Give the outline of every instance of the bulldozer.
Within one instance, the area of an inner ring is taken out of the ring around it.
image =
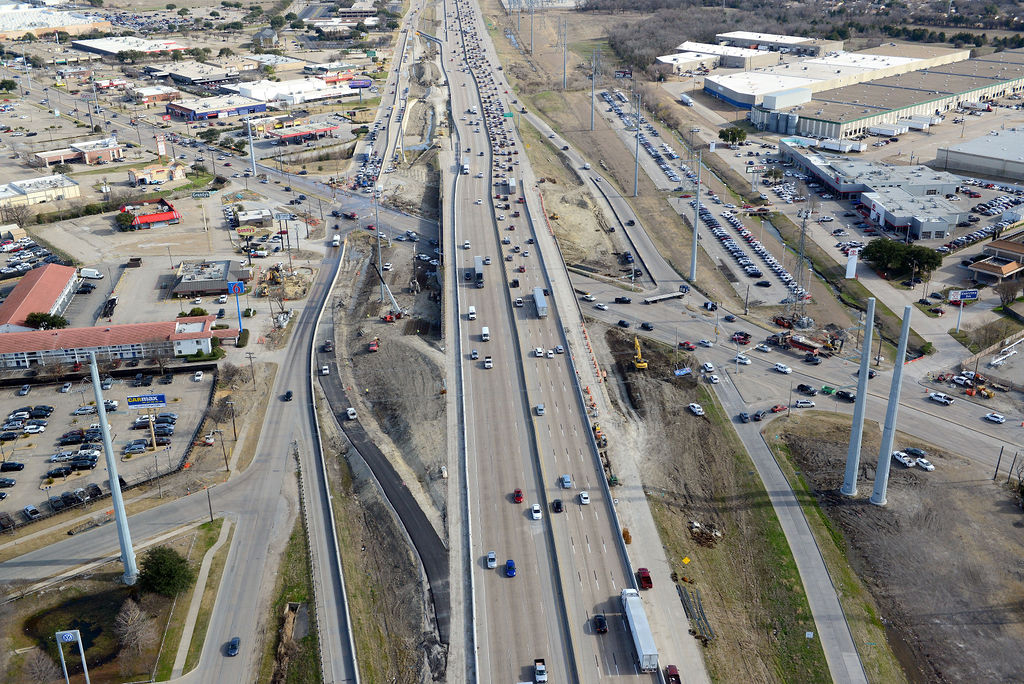
[[[642,356],[642,351],[638,336],[634,336],[634,341],[635,353],[633,359],[633,364],[634,368],[639,370],[643,369],[647,369],[648,365],[647,361]]]

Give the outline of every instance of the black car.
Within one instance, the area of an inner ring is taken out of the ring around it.
[[[86,496],[89,500],[98,498],[102,496],[102,491],[98,484],[91,483],[85,487]]]
[[[24,464],[22,463],[10,461],[6,461],[0,464],[0,472],[5,472],[20,471],[24,469]]]
[[[822,363],[822,359],[817,356],[810,354],[804,357],[803,361],[811,365],[819,365]]]
[[[769,415],[769,411],[764,409],[757,411],[753,416],[754,421],[760,421]]]
[[[157,425],[173,425],[176,423],[176,419],[172,417],[168,416],[160,416],[158,415],[153,422]]]
[[[630,304],[632,301],[630,297],[620,296],[619,297],[615,297],[614,302],[620,304]]]
[[[283,397],[284,402],[285,401],[292,401],[293,397],[293,393],[291,390],[287,390],[289,391],[286,391]]]
[[[165,385],[172,384],[174,375],[169,373],[164,375],[160,377],[159,383]]]
[[[845,390],[840,390],[835,393],[836,398],[842,399],[849,402],[854,402],[856,399],[856,393]]]
[[[65,506],[69,508],[80,504],[83,502],[71,492],[65,492],[61,494],[61,498]]]
[[[53,478],[53,479],[66,477],[70,475],[72,471],[71,467],[65,466],[60,467],[51,469],[46,474],[46,478]]]
[[[741,412],[738,416],[739,420],[743,423],[749,423],[751,419],[749,413],[745,412]]]
[[[20,433],[9,431],[0,432],[0,441],[12,441],[18,439]]]
[[[15,486],[16,480],[12,478],[0,478],[0,488],[7,488]]]
[[[642,329],[648,331],[653,331],[654,327],[653,323],[648,322],[644,322],[640,325]]]
[[[515,278],[510,281],[510,288],[519,288],[520,286],[520,280],[517,278]]]
[[[800,392],[809,396],[814,396],[818,394],[818,390],[812,386],[807,384],[799,384],[796,389]]]
[[[630,322],[623,319],[618,321],[618,325],[623,328],[629,328],[630,326]],[[2,435],[0,435],[0,438],[2,438]]]
[[[552,512],[557,513],[563,512],[564,508],[563,503],[561,499],[554,499],[552,502]]]
[[[592,620],[593,628],[596,633],[603,634],[608,632],[608,626],[606,618],[603,614],[595,614]]]
[[[727,314],[723,319],[727,322],[733,322],[737,321],[735,316],[731,314]]]
[[[225,652],[227,656],[232,657],[236,656],[239,651],[240,641],[240,637],[234,637],[227,644]]]
[[[51,496],[48,500],[49,505],[54,512],[58,512],[64,509],[65,505],[63,501],[60,497],[56,496]]]
[[[868,378],[871,379],[875,378],[877,374],[876,370],[870,369],[869,368],[868,372]],[[855,373],[855,375],[859,377],[859,373],[860,369],[858,369]]]
[[[226,317],[226,312],[224,308],[220,308],[217,313],[216,316],[218,319],[222,319]]]

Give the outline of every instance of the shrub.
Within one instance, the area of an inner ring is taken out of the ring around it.
[[[250,329],[243,329],[239,334],[237,341],[236,346],[240,348],[246,346],[248,342],[250,334]]]

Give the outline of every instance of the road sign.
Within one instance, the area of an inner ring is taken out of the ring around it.
[[[288,213],[274,213],[274,221],[288,221],[292,219],[292,214]]]
[[[152,394],[150,395],[127,396],[126,402],[129,409],[144,409],[165,407],[167,405],[165,394]]]
[[[762,173],[767,170],[767,165],[751,165],[746,167],[746,173],[751,174],[758,173]]]
[[[202,199],[210,197],[210,191],[195,191],[191,193],[192,199]]]
[[[240,295],[245,293],[245,287],[243,282],[239,281],[231,281],[227,283],[227,290],[228,294]]]
[[[514,112],[506,112],[508,113],[504,113],[503,116],[505,118],[513,118],[514,116]]]
[[[958,301],[963,301],[978,300],[978,290],[974,289],[975,290],[968,290],[950,291],[947,298],[949,302]]]

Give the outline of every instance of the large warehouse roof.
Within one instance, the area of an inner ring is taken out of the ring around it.
[[[950,152],[972,155],[983,158],[1006,161],[1024,161],[1024,129],[1010,129],[1006,130],[993,131],[988,135],[963,142],[949,147]]]
[[[696,52],[719,55],[737,57],[748,57],[760,55],[761,51],[742,48],[689,41],[686,41],[675,48],[681,52]]]
[[[769,34],[745,31],[734,31],[716,35],[719,40],[736,40],[780,44],[798,44],[812,42],[814,39],[804,37],[774,34]]]
[[[164,51],[176,51],[185,50],[188,48],[172,40],[152,40],[128,36],[115,37],[72,41],[72,46],[82,50],[107,54],[115,54],[119,52],[131,50],[146,53],[152,53]]]

